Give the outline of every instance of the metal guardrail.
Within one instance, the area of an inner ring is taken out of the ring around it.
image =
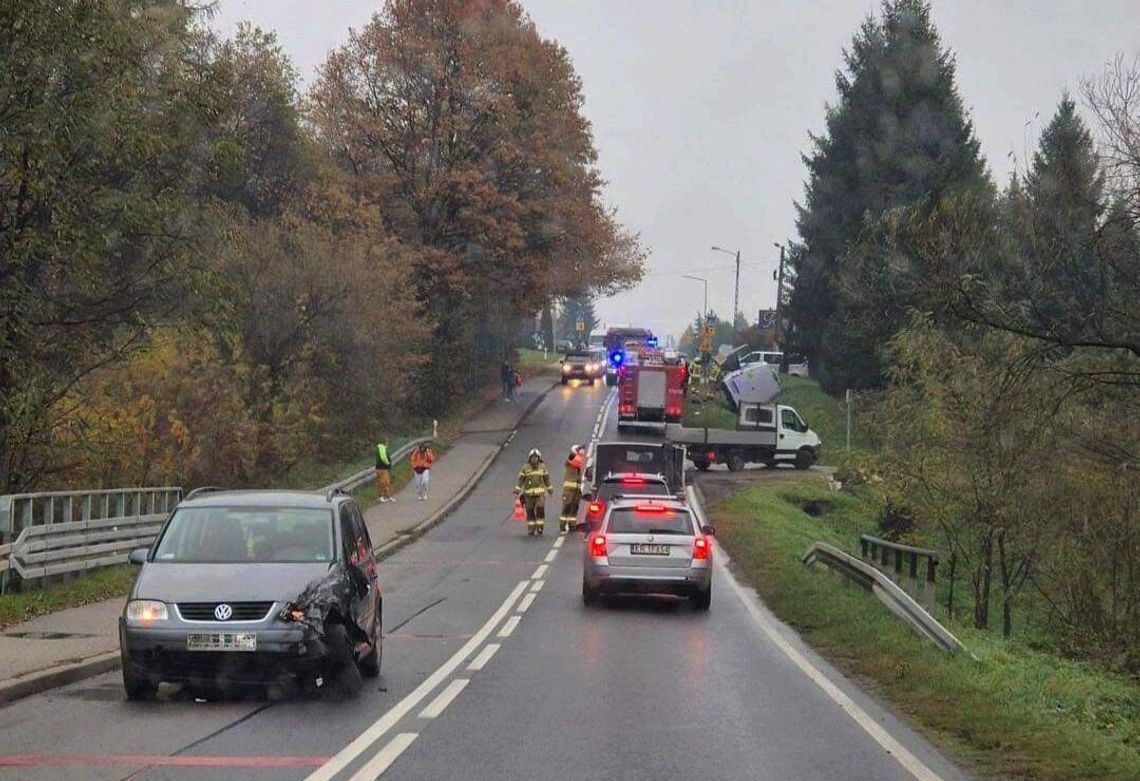
[[[12,572],[24,581],[89,570],[125,562],[128,551],[150,545],[183,495],[182,487],[147,488],[20,494],[0,497],[0,540],[7,538],[12,541],[0,544],[0,593],[6,590]],[[357,489],[373,477],[375,469],[370,467],[347,478],[318,489],[322,494],[337,489],[349,492]],[[390,457],[393,465],[405,460],[417,445],[433,442],[433,436],[412,440],[394,451]]]
[[[921,601],[927,611],[933,611],[935,602],[936,577],[939,558],[938,551],[900,544],[864,534],[860,538],[861,553],[863,560],[881,566],[881,570],[896,583],[903,587],[911,596]],[[925,561],[925,572],[920,576],[920,560]]]
[[[26,580],[97,568],[123,562],[125,553],[134,548],[149,545],[172,509],[182,499],[181,487],[149,487],[145,488],[66,492],[49,492],[4,496],[2,501],[7,514],[0,529],[11,541],[0,546],[0,590],[5,589],[11,572]]]
[[[825,543],[814,542],[801,559],[807,567],[819,561],[874,594],[892,613],[912,626],[915,630],[948,653],[955,653],[966,650],[962,643],[886,574],[867,562]]]
[[[319,488],[317,492],[326,493],[336,490],[351,492],[357,490],[375,475],[375,467],[369,467],[345,479]],[[410,456],[413,449],[418,445],[432,443],[435,437],[429,436],[415,439],[408,442],[389,455],[390,461],[393,466]]]

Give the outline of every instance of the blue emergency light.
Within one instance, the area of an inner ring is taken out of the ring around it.
[[[611,365],[618,368],[624,361],[624,353],[620,350],[615,350],[611,352],[609,357]]]
[[[656,349],[658,346],[658,338],[655,336],[648,336],[645,341],[647,346],[652,349]]]

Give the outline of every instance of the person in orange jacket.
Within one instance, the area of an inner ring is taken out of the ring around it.
[[[418,500],[426,502],[430,478],[430,471],[436,459],[430,444],[422,444],[416,446],[411,455],[410,460],[414,475],[415,486]]]
[[[585,459],[585,448],[581,446],[573,446],[564,465],[564,476],[562,502],[562,508],[560,518],[560,533],[566,533],[572,531],[576,523],[581,495],[581,474]]]

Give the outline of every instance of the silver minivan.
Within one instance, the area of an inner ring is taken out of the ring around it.
[[[667,498],[624,497],[614,500],[607,508],[600,526],[587,532],[584,546],[582,595],[585,606],[593,606],[604,594],[627,593],[669,594],[688,597],[697,610],[708,610],[711,602],[712,548],[713,527],[702,525],[684,502]]]

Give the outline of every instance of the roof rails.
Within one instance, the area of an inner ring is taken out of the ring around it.
[[[228,491],[228,488],[216,486],[202,486],[192,490],[181,498],[183,501],[191,499],[200,494],[206,493]]]

